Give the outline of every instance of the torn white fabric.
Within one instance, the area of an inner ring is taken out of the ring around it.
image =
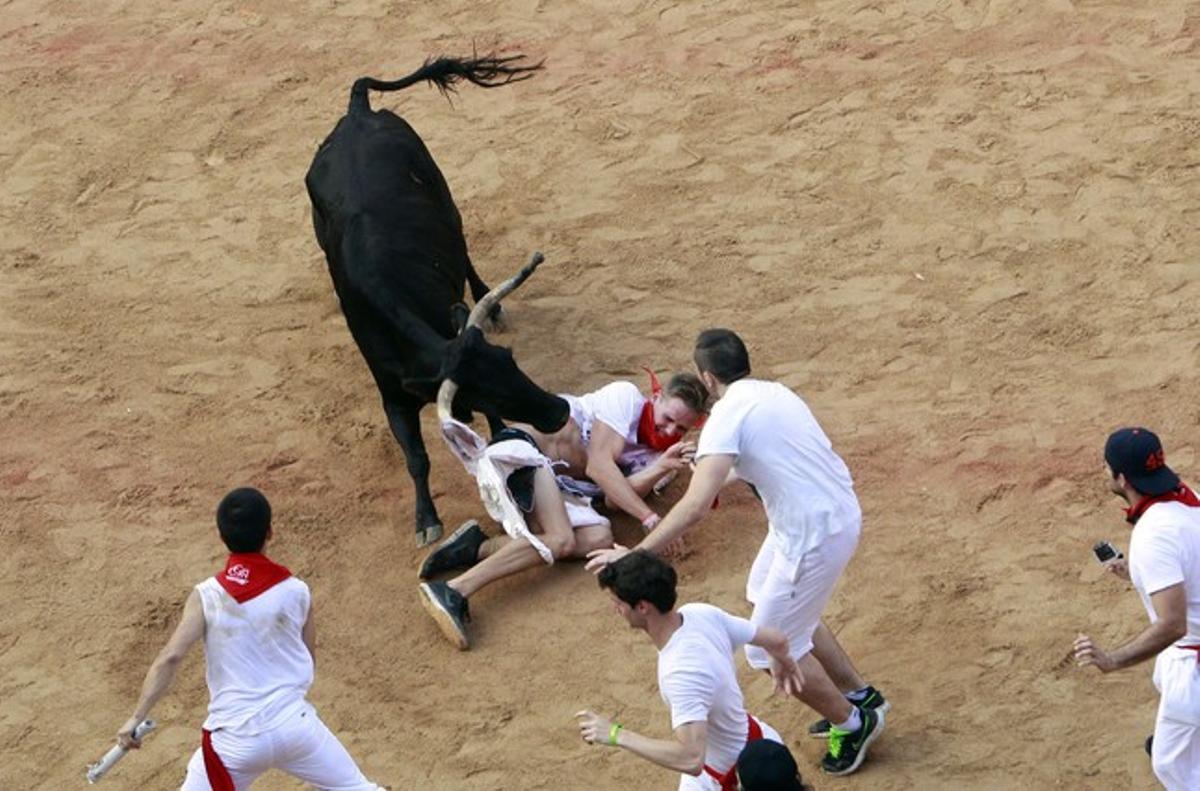
[[[443,436],[451,450],[477,482],[482,502],[489,515],[498,522],[511,537],[528,541],[548,565],[555,561],[552,552],[529,528],[522,511],[515,501],[507,485],[509,475],[520,468],[544,466],[553,473],[554,463],[531,444],[522,440],[506,440],[490,445],[468,426],[452,419],[441,422]],[[565,510],[573,528],[601,525],[608,526],[611,522],[592,508],[591,499],[568,491],[563,492]]]

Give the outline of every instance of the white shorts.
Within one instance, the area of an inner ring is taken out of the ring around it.
[[[857,545],[859,530],[848,528],[825,538],[819,545],[803,555],[798,565],[777,553],[770,535],[765,540],[752,566],[747,585],[747,599],[755,606],[750,619],[756,626],[769,626],[780,630],[788,637],[792,657],[799,660],[813,649],[812,637],[839,578],[852,557]],[[769,655],[761,648],[746,644],[745,651],[749,665],[756,669],[767,669],[770,665]]]
[[[315,787],[332,791],[382,791],[382,787],[368,781],[338,739],[318,717],[314,708],[307,704],[281,725],[268,731],[250,736],[240,735],[223,730],[212,731],[211,743],[215,757],[225,768],[237,791],[247,789],[262,773],[273,768],[279,769]],[[210,781],[203,748],[196,750],[189,762],[181,791],[207,791],[221,787],[216,780]]]
[[[703,772],[698,776],[680,775],[679,791],[721,791],[720,785],[709,773]],[[778,732],[769,725],[756,717],[763,732],[763,738],[782,744],[786,744]]]
[[[1193,791],[1200,788],[1200,671],[1196,652],[1170,647],[1161,652],[1155,661],[1154,682],[1161,695],[1155,726],[1151,760],[1155,775],[1168,791]]]

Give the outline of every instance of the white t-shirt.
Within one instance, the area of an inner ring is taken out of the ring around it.
[[[697,458],[712,455],[735,455],[734,470],[737,476],[757,488],[767,514],[769,534],[777,550],[796,568],[805,553],[818,545],[825,537],[847,529],[858,529],[861,524],[861,511],[848,469],[804,402],[793,391],[779,383],[748,379],[734,381],[715,405],[699,436]]]
[[[733,616],[712,605],[693,603],[678,608],[684,622],[659,652],[658,681],[661,695],[670,708],[672,729],[691,722],[708,721],[705,763],[723,774],[735,763],[748,735],[748,721],[734,663],[734,653],[754,637],[756,628],[750,621]]]
[[[637,435],[641,414],[647,399],[633,383],[626,381],[619,381],[608,384],[596,391],[582,396],[561,395],[570,405],[571,417],[580,428],[581,438],[585,448],[589,445],[592,432],[595,422],[603,423],[625,439],[625,448],[618,460],[623,469],[638,466],[638,458],[648,452],[655,456],[658,454],[637,444]]]
[[[240,605],[213,577],[198,585],[205,621],[206,680],[210,693],[209,713],[203,727],[209,731],[224,727],[248,736],[270,730],[303,705],[314,676],[313,659],[302,639],[302,629],[307,620],[310,606],[310,590],[301,579],[290,577]]]
[[[1149,595],[1184,582],[1187,602],[1188,634],[1177,644],[1186,645],[1200,644],[1200,509],[1169,501],[1153,504],[1143,513],[1133,529],[1130,546],[1129,567],[1131,580],[1141,598],[1152,624],[1158,620]]]

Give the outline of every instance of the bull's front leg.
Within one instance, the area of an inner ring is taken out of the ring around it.
[[[438,540],[443,535],[443,526],[435,508],[428,484],[430,464],[421,432],[419,418],[420,405],[409,402],[397,403],[385,402],[384,406],[392,432],[404,451],[407,467],[414,483],[415,497],[416,542],[418,547],[424,547]]]

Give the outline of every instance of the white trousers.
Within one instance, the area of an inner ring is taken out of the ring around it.
[[[368,781],[339,740],[319,718],[311,705],[306,704],[281,725],[268,731],[250,736],[218,730],[211,733],[211,744],[214,752],[227,771],[236,791],[247,789],[267,769],[279,769],[317,788],[330,791],[382,791],[382,787]],[[198,749],[191,758],[181,791],[209,791],[218,786],[215,778],[211,783],[202,748]]]
[[[752,566],[747,586],[747,598],[754,606],[750,620],[757,626],[769,626],[780,630],[788,637],[792,657],[798,660],[813,650],[812,637],[840,576],[854,554],[859,534],[858,528],[847,528],[828,537],[802,557],[798,566],[776,551],[768,534]],[[767,669],[770,665],[769,655],[761,648],[746,644],[745,651],[749,665],[756,669]]]
[[[1194,791],[1200,788],[1200,669],[1195,651],[1170,647],[1161,652],[1155,661],[1154,682],[1161,695],[1155,726],[1151,759],[1155,775],[1168,791]]]

